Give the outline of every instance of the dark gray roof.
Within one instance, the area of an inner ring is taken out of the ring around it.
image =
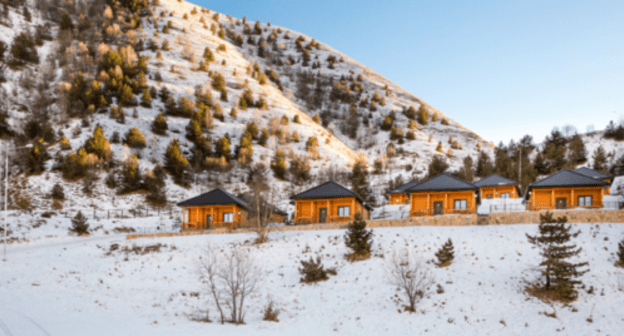
[[[476,190],[479,188],[471,183],[462,180],[458,178],[445,173],[436,176],[407,189],[406,192],[433,191],[441,191],[464,190]]]
[[[568,169],[563,169],[539,181],[530,184],[527,189],[530,190],[534,188],[565,187],[599,186],[609,185],[610,184],[601,180],[592,178]]]
[[[582,167],[575,170],[575,172],[576,172],[586,176],[596,179],[613,179],[614,177],[615,176],[585,167]]]
[[[254,198],[252,194],[250,193],[243,193],[236,196],[237,198],[242,200],[248,204],[251,204],[253,207]],[[267,202],[268,206],[272,207],[272,212],[279,215],[286,216],[287,216],[287,213],[281,210],[277,207],[274,205]],[[262,208],[265,205],[261,205]]]
[[[302,199],[316,199],[333,198],[354,197],[369,210],[371,209],[358,194],[352,191],[333,181],[330,181],[295,195],[294,195],[289,198],[293,200]]]
[[[419,184],[421,182],[417,181],[412,181],[407,183],[393,189],[387,192],[387,194],[394,194],[405,193],[406,190],[410,188]]]
[[[518,185],[518,182],[512,180],[498,175],[496,174],[492,174],[474,183],[474,185],[481,188],[484,187],[509,186],[512,185]]]
[[[192,206],[215,205],[237,205],[241,207],[247,209],[249,205],[244,201],[221,189],[218,188],[206,193],[205,193],[193,198],[177,203],[177,206],[183,207],[186,206]]]

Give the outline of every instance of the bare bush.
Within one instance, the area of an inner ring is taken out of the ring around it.
[[[198,270],[202,281],[205,285],[208,293],[212,298],[219,314],[221,324],[228,322],[238,324],[244,323],[244,319],[247,309],[245,305],[247,300],[259,290],[262,273],[262,268],[247,247],[235,246],[230,252],[219,252],[208,244],[202,251],[198,264]]]
[[[398,250],[394,251],[385,265],[387,278],[392,285],[398,287],[404,294],[408,301],[409,305],[405,306],[405,309],[411,312],[415,312],[417,303],[424,297],[427,290],[434,282],[434,277],[430,270],[413,255],[411,255],[407,249]]]

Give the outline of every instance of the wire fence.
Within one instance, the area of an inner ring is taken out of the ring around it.
[[[173,217],[178,213],[172,208],[148,208],[126,209],[122,208],[106,209],[92,209],[87,208],[83,209],[67,209],[61,210],[56,213],[67,218],[73,218],[80,212],[88,218],[97,219],[122,219],[137,218],[160,217]]]

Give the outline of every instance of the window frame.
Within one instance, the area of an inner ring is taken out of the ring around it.
[[[350,206],[339,206],[337,210],[338,210],[338,216],[341,217],[346,217],[351,215],[350,208]],[[344,214],[344,210],[346,209],[346,214]]]
[[[222,215],[222,219],[224,223],[230,223],[234,222],[234,213],[232,212],[224,212]],[[231,219],[230,221],[226,220],[230,217],[231,217]]]
[[[184,223],[188,223],[189,221],[189,213],[190,213],[189,209],[185,208],[183,212],[183,221]]]
[[[510,197],[511,195],[511,193],[507,192],[503,193],[501,193],[500,196],[500,198],[508,199],[512,197]]]
[[[588,207],[593,205],[593,196],[591,195],[582,195],[577,197],[577,205],[581,207]],[[589,200],[589,204],[588,205],[587,200]]]
[[[454,202],[454,210],[466,210],[467,208],[467,199],[455,199]],[[459,203],[459,208],[458,206]]]

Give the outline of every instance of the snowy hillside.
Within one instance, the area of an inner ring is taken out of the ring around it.
[[[312,335],[336,333],[341,335],[424,334],[499,335],[503,334],[550,335],[560,332],[564,335],[619,334],[624,316],[620,307],[624,296],[624,271],[613,266],[618,242],[623,235],[619,224],[572,225],[583,233],[573,241],[583,249],[579,259],[589,262],[590,272],[581,277],[584,284],[578,300],[568,305],[544,303],[523,293],[524,281],[533,279],[540,257],[524,235],[537,233],[537,225],[519,225],[476,227],[421,227],[374,229],[373,258],[352,264],[345,260],[344,231],[322,231],[271,233],[269,242],[258,246],[249,245],[255,236],[246,234],[127,240],[122,237],[101,235],[90,238],[59,238],[9,246],[8,262],[0,263],[0,332],[30,331],[29,335],[44,335],[43,329],[50,335],[136,335],[209,334],[232,335]],[[197,262],[208,242],[213,250],[227,252],[240,245],[250,249],[263,267],[263,279],[259,292],[248,301],[249,308],[244,325],[221,324],[217,322],[218,313],[197,273]],[[450,237],[455,245],[455,260],[451,266],[442,269],[426,262],[435,279],[414,313],[402,311],[405,300],[397,288],[389,284],[384,272],[384,264],[394,249],[406,248],[424,262],[434,259],[434,253]],[[336,268],[337,274],[326,281],[313,284],[300,284],[299,262],[321,254],[324,266]],[[270,297],[281,311],[278,323],[262,321],[262,311]],[[133,220],[102,221],[91,222],[111,231],[113,227],[135,225]],[[66,232],[69,220],[53,218],[46,226],[57,226],[57,233]],[[205,316],[207,311],[212,323],[192,321]],[[55,228],[51,227],[45,233],[53,233]]]
[[[44,174],[30,177],[21,184],[22,194],[29,194],[32,206],[48,208],[53,201],[45,197],[56,182],[66,185],[70,206],[106,208],[141,205],[142,196],[134,194],[122,196],[103,184],[112,171],[93,170],[96,199],[82,192],[82,184],[70,183],[53,170],[60,156],[67,156],[71,150],[61,144],[61,134],[67,138],[72,151],[77,153],[93,135],[96,125],[100,125],[113,153],[113,160],[122,163],[133,154],[138,156],[141,170],[154,169],[156,164],[164,164],[163,156],[172,139],[178,139],[182,154],[191,159],[195,144],[185,136],[191,119],[170,114],[169,100],[182,106],[183,99],[196,109],[201,94],[211,116],[209,125],[203,127],[203,134],[214,150],[218,140],[227,137],[233,164],[225,172],[191,168],[193,183],[190,189],[177,186],[168,177],[165,188],[168,200],[174,202],[219,185],[238,193],[248,188],[242,182],[250,165],[236,158],[235,148],[241,144],[248,124],[255,123],[260,133],[267,131],[264,143],[253,135],[251,164],[270,167],[279,150],[289,168],[297,159],[310,166],[310,178],[294,183],[293,178],[276,179],[269,168],[266,176],[276,194],[289,195],[330,178],[332,173],[347,173],[358,158],[366,160],[372,172],[376,160],[387,174],[373,176],[371,182],[374,194],[380,201],[389,181],[399,175],[405,180],[426,175],[426,167],[433,155],[442,154],[455,169],[467,154],[477,158],[477,146],[491,153],[492,145],[413,95],[340,52],[289,29],[225,16],[184,1],[163,0],[150,4],[135,17],[119,6],[109,7],[106,1],[88,1],[82,6],[30,0],[22,7],[8,7],[8,17],[3,20],[0,37],[10,51],[15,36],[22,31],[29,32],[34,40],[44,39],[33,47],[38,55],[38,62],[17,63],[12,52],[6,51],[2,94],[7,123],[13,138],[22,133],[27,136],[15,145],[22,145],[31,136],[48,138],[44,144],[51,159],[46,161]],[[119,51],[124,60],[123,68],[144,66],[145,77],[125,79],[133,87],[135,106],[130,99],[122,118],[117,111],[122,103],[120,91],[111,91],[111,76],[125,75],[122,70],[102,68],[109,51]],[[86,90],[72,103],[72,93],[80,75],[87,84],[95,80],[105,94],[91,107],[84,96],[89,94]],[[145,137],[145,149],[124,149],[124,143],[111,140],[117,137],[122,139],[135,126]],[[168,129],[165,134],[154,134],[151,123],[161,112],[167,119]],[[241,100],[247,91],[258,106],[241,107]],[[141,87],[152,93],[151,101],[145,105]],[[14,154],[23,161],[29,151],[17,150]],[[216,77],[224,78],[225,88],[218,88]],[[23,8],[29,8],[30,22],[26,21]],[[439,141],[443,149],[436,151]]]

